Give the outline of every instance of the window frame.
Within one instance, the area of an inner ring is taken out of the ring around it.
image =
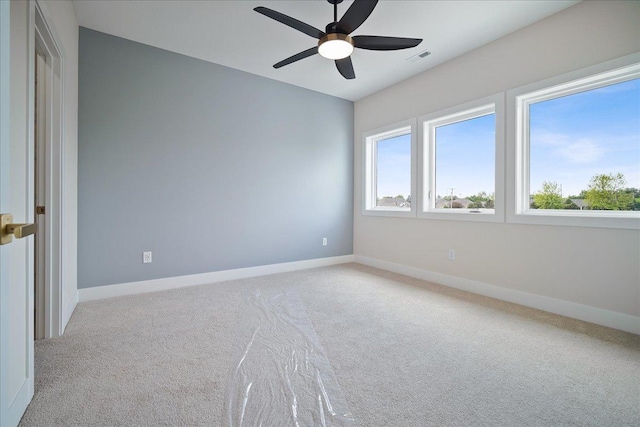
[[[505,154],[505,99],[504,92],[485,97],[419,117],[418,120],[420,133],[419,156],[419,204],[418,217],[425,219],[455,220],[489,222],[504,222],[505,214],[504,206]],[[455,123],[489,114],[494,114],[495,120],[494,171],[494,207],[493,212],[474,209],[437,209],[431,206],[435,200],[436,170],[436,149],[435,131],[437,127]]]
[[[607,211],[531,209],[529,203],[531,194],[530,185],[530,176],[529,105],[548,100],[596,89],[613,84],[640,78],[640,54],[630,55],[507,91],[507,120],[509,140],[508,148],[507,195],[507,222],[529,224],[616,228],[640,229],[640,211]]]
[[[409,119],[369,131],[363,134],[363,151],[362,162],[363,171],[362,176],[363,180],[362,199],[362,215],[396,217],[416,217],[417,205],[416,194],[416,160],[417,154],[416,150],[417,132],[416,119]],[[376,163],[376,150],[378,141],[406,134],[410,132],[411,138],[411,158],[410,162],[411,168],[410,174],[411,186],[411,206],[409,210],[389,207],[377,207],[375,204],[377,196]]]

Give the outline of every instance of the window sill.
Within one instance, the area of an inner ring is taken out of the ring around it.
[[[529,209],[523,213],[508,215],[507,222],[512,223],[540,225],[572,226],[583,227],[606,228],[631,229],[640,229],[640,216],[637,212],[631,211],[626,212],[622,211],[602,213],[579,211],[574,211],[548,210],[544,209],[534,210]]]
[[[376,208],[374,209],[363,209],[362,215],[369,216],[397,217],[412,218],[416,217],[415,211],[409,210],[404,210],[388,208]]]
[[[423,219],[449,220],[458,221],[485,222],[504,222],[504,217],[501,213],[491,209],[461,209],[456,208],[452,209],[440,209],[423,212],[418,212],[418,218]]]

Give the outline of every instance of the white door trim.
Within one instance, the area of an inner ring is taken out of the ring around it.
[[[36,122],[35,127],[35,183],[36,189],[35,206],[46,205],[46,188],[45,183],[46,167],[46,101],[46,68],[50,66],[46,62],[46,56],[39,44],[36,36],[36,41],[35,74],[36,78],[35,111]],[[34,239],[35,247],[35,288],[34,299],[35,321],[35,339],[37,340],[45,338],[45,318],[46,314],[45,291],[45,265],[46,225],[45,216],[39,215],[36,207],[36,213],[34,220],[37,226],[37,232]]]
[[[45,121],[46,119],[45,150],[45,181],[44,198],[46,208],[44,234],[45,247],[44,272],[45,283],[44,302],[45,309],[44,322],[44,338],[50,338],[62,335],[68,319],[63,314],[62,276],[63,232],[62,220],[63,216],[62,190],[63,186],[64,142],[63,98],[64,90],[64,54],[55,32],[48,22],[46,4],[39,1],[35,3],[35,41],[40,51],[45,54],[48,66],[46,70]],[[34,79],[30,78],[30,84],[34,86]],[[30,117],[33,124],[34,117]]]

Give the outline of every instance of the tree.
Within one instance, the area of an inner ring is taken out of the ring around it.
[[[542,190],[535,194],[534,195],[534,204],[536,208],[543,209],[563,209],[565,206],[565,202],[561,194],[560,185],[555,182],[550,182],[544,181],[542,184]]]
[[[467,199],[473,202],[482,202],[490,200],[490,197],[486,192],[482,191],[475,195],[469,196],[468,195]]]
[[[630,192],[625,192],[626,179],[622,173],[614,174],[599,174],[592,177],[588,188],[585,194],[585,199],[592,210],[632,210],[634,206],[634,194]]]
[[[469,196],[465,197],[471,202],[466,208],[473,209],[482,209],[480,208],[493,209],[494,207],[494,193],[489,194],[485,191],[481,191],[474,195]]]

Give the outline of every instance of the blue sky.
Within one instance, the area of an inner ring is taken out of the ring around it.
[[[402,195],[406,198],[410,193],[411,186],[410,177],[411,163],[410,159],[411,153],[411,136],[408,134],[379,141],[377,142],[377,198],[388,196],[394,197],[398,195]]]
[[[436,195],[447,196],[451,194],[451,188],[454,188],[453,194],[459,198],[473,195],[483,191],[489,194],[495,193],[495,114],[490,114],[436,128]]]
[[[561,185],[564,196],[577,195],[588,186],[591,177],[597,174],[621,173],[626,177],[627,187],[640,188],[640,78],[593,90],[534,104],[530,108],[531,125],[530,130],[530,190],[532,195],[541,189],[543,181],[554,181]],[[460,198],[484,191],[490,194],[494,192],[494,115],[489,115],[436,128],[436,194],[443,196],[450,194],[450,188],[455,188],[454,194]],[[378,142],[378,197],[402,195],[406,196],[410,190],[410,135],[405,135]]]
[[[605,173],[621,173],[625,176],[628,187],[640,188],[640,79],[630,81],[534,104],[530,108],[531,125],[530,130],[530,167],[531,173],[530,190],[532,194],[540,189],[543,181],[554,181],[561,184],[564,196],[575,195],[586,189],[592,176]]]

